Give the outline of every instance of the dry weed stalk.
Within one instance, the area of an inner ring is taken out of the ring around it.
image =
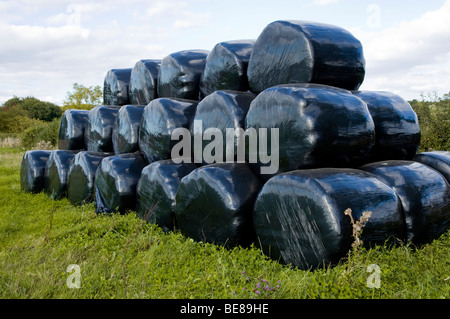
[[[363,213],[359,220],[355,221],[352,215],[352,210],[349,208],[345,210],[344,214],[350,217],[350,219],[352,226],[352,236],[354,239],[352,246],[353,247],[355,251],[363,244],[363,242],[360,238],[362,231],[372,214],[372,212],[371,211],[367,211],[363,212]]]

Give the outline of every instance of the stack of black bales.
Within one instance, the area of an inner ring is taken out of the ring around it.
[[[339,261],[349,250],[353,241],[351,217],[343,213],[350,208],[354,221],[369,211],[370,215],[361,238],[366,246],[399,240],[420,245],[438,237],[448,229],[450,218],[450,152],[438,151],[417,154],[420,141],[420,131],[416,114],[405,100],[392,92],[358,91],[365,77],[365,62],[362,45],[351,33],[337,26],[303,21],[275,21],[267,26],[256,40],[221,41],[210,50],[183,50],[159,59],[140,59],[132,68],[108,70],[104,82],[104,104],[89,110],[66,110],[61,121],[57,151],[26,151],[21,166],[22,190],[35,193],[43,190],[55,199],[66,197],[77,206],[94,200],[97,212],[110,213],[136,211],[140,217],[169,231],[176,228],[193,239],[231,247],[256,243],[272,258],[305,269]]]

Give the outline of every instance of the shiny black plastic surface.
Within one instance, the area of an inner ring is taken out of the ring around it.
[[[112,138],[113,150],[115,154],[132,153],[139,150],[139,133],[140,125],[145,105],[124,105],[119,110],[114,123],[112,134]]]
[[[65,150],[86,150],[85,135],[85,131],[88,124],[89,118],[89,111],[87,110],[69,109],[64,112],[62,117],[60,123],[58,134],[58,149]]]
[[[252,210],[254,201],[258,192],[262,186],[262,182],[258,178],[246,164],[228,163],[206,165],[196,169],[182,179],[176,197],[175,216],[181,233],[197,241],[203,241],[229,247],[238,245],[247,246],[255,240],[252,225]]]
[[[44,177],[46,164],[51,152],[52,151],[40,150],[30,150],[26,151],[22,159],[20,169],[20,179],[21,189],[26,192],[33,193],[38,193],[44,190]]]
[[[364,211],[371,211],[372,214],[362,233],[361,238],[365,245],[382,244],[390,237],[403,239],[403,222],[400,203],[393,190],[369,173],[354,169],[320,168],[322,169],[299,170],[281,174],[274,177],[265,183],[256,200],[253,214],[255,231],[264,253],[274,259],[284,263],[289,263],[301,269],[315,268],[337,262],[346,255],[350,248],[353,240],[350,218],[343,213],[350,207],[354,219],[358,221]]]
[[[51,152],[49,157],[47,161],[44,176],[44,189],[45,193],[49,195],[53,199],[60,199],[67,196],[67,182],[68,174],[71,162],[78,151],[70,150],[56,150]]]
[[[205,97],[197,106],[194,118],[193,118],[190,129],[192,138],[195,139],[195,135],[201,134],[199,140],[202,140],[202,154],[197,154],[193,151],[193,158],[196,163],[201,163],[208,164],[197,155],[203,155],[203,149],[212,141],[203,139],[203,135],[208,128],[216,128],[220,130],[222,134],[223,156],[220,162],[225,162],[227,152],[234,155],[232,160],[236,159],[237,151],[238,153],[236,135],[233,139],[234,143],[227,148],[226,133],[227,128],[237,129],[241,128],[245,130],[245,118],[251,103],[256,96],[253,93],[228,90],[221,90],[213,93]],[[193,121],[202,121],[202,127],[201,131],[194,132]]]
[[[171,157],[172,146],[179,142],[176,140],[171,140],[171,133],[177,128],[184,128],[189,129],[190,124],[195,112],[198,101],[174,98],[159,98],[152,101],[145,107],[139,133],[139,147],[146,159],[150,162],[167,159]]]
[[[249,62],[247,73],[251,92],[259,93],[265,89],[275,85],[293,83],[319,83],[351,90],[357,90],[363,81],[365,74],[365,61],[361,43],[348,31],[336,26],[308,21],[287,21],[282,20],[273,22],[266,26],[255,42]]]
[[[175,198],[181,179],[198,167],[194,164],[187,164],[183,163],[177,164],[173,163],[172,160],[162,160],[150,164],[143,169],[137,187],[137,206],[136,211],[139,217],[146,220],[151,223],[157,224],[165,231],[170,231],[174,229],[176,222],[174,211],[175,209]]]
[[[130,104],[129,93],[129,85],[132,68],[126,68],[124,69],[113,69],[108,71],[104,79],[103,94],[103,99],[104,105],[115,105],[119,106],[127,104]]]
[[[94,180],[96,171],[101,161],[104,157],[111,156],[113,153],[90,152],[86,151],[81,151],[75,155],[70,165],[68,174],[67,185],[67,197],[70,202],[75,205],[81,205],[92,202],[94,199]]]
[[[199,100],[199,95],[200,89],[199,87],[201,75],[204,69],[207,56],[210,51],[202,50],[185,50],[170,54],[162,60],[158,77],[157,90],[158,97],[170,97],[194,100]]]
[[[392,188],[397,194],[401,200],[405,222],[407,241],[417,244],[423,244],[437,238],[449,228],[450,222],[450,186],[442,175],[435,170],[421,163],[410,161],[384,161],[368,164],[360,168],[375,175],[383,182]]]
[[[120,108],[120,106],[103,105],[99,105],[90,110],[88,124],[86,130],[85,138],[88,151],[95,152],[113,152],[112,133],[116,118]]]
[[[421,133],[417,116],[409,103],[399,96],[391,92],[377,91],[359,91],[352,93],[362,99],[367,105],[375,125],[375,131],[376,143],[369,156],[370,162],[374,162],[384,160],[412,160],[417,152],[420,143]]]
[[[146,105],[153,99],[157,98],[157,82],[161,60],[149,59],[144,60],[139,60],[134,66],[131,72],[129,86],[129,94],[130,104],[141,105]]]
[[[249,90],[247,71],[248,63],[255,40],[235,40],[231,41],[226,41],[216,44],[207,57],[205,66],[200,83],[200,90],[202,95],[206,96],[218,90],[230,90],[245,91]]]
[[[96,172],[94,183],[95,200],[97,213],[126,213],[127,211],[136,209],[136,187],[141,174],[142,169],[148,164],[140,152],[131,153],[115,155],[103,158]]]
[[[416,161],[426,165],[436,170],[444,176],[450,184],[450,151],[431,151],[429,152],[425,152],[417,154],[414,158],[414,161]]]
[[[368,153],[375,143],[375,127],[366,104],[360,99],[353,95],[349,91],[328,86],[313,84],[292,84],[277,86],[267,89],[258,95],[252,102],[246,117],[246,129],[254,128],[259,135],[260,129],[267,128],[268,142],[271,141],[271,128],[278,128],[279,136],[279,173],[297,169],[327,167],[355,167],[365,160]],[[261,163],[258,153],[258,163],[253,165],[258,173],[261,166],[269,166]],[[263,175],[263,179],[268,179],[272,175]],[[254,152],[249,152],[250,159]]]

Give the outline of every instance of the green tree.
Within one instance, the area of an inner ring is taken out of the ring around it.
[[[97,105],[102,104],[102,99],[103,95],[100,85],[87,87],[78,83],[74,83],[72,91],[67,92],[66,99],[63,103],[63,110],[70,109],[91,109]]]

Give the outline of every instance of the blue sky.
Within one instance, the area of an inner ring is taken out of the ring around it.
[[[420,93],[436,92],[440,95],[450,92],[450,0],[406,1],[386,0],[274,0],[270,1],[166,0],[89,1],[57,0],[0,0],[0,103],[14,96],[32,96],[59,104],[75,82],[86,85],[101,85],[108,69],[132,67],[140,59],[161,58],[173,52],[188,49],[202,49],[211,50],[215,44],[222,41],[240,39],[256,39],[264,27],[272,21],[284,19],[309,20],[337,25],[350,31],[362,42],[366,61],[366,76],[361,90],[384,90],[396,93],[407,99],[420,98]]]

